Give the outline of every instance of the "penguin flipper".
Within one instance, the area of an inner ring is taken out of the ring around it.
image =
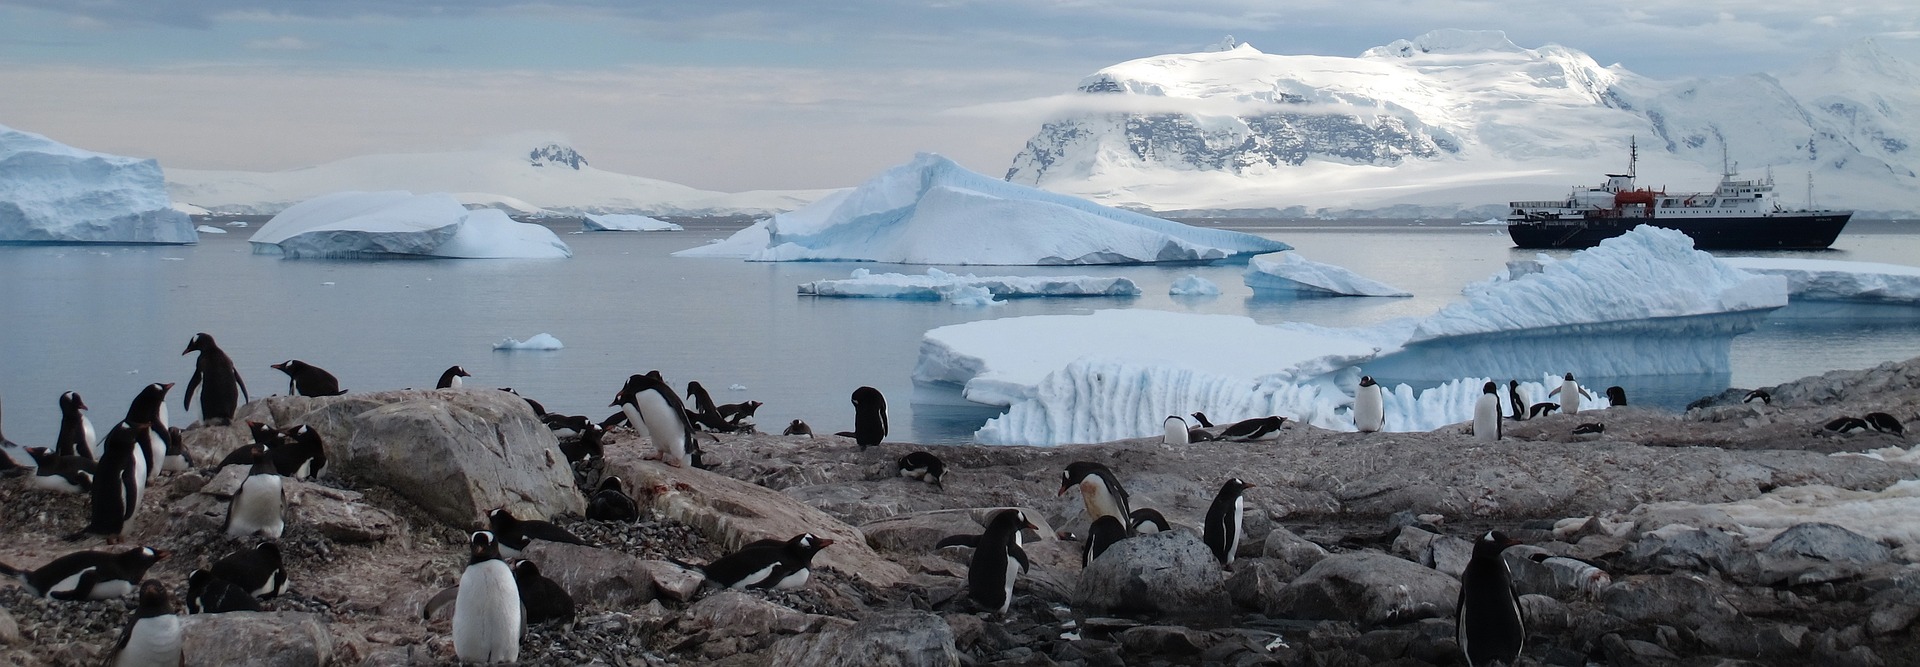
[[[196,389],[201,383],[203,379],[203,372],[196,363],[196,370],[194,371],[184,392],[183,409],[190,410],[194,394]]]
[[[1008,553],[1019,562],[1023,573],[1030,571],[1030,561],[1024,550],[1019,546],[1010,544],[1008,548]]]
[[[243,380],[236,369],[234,373],[234,378],[239,388],[242,392],[243,398],[246,402],[250,402],[250,396]]]
[[[954,546],[962,546],[972,548],[976,548],[980,535],[952,535],[942,539],[935,545],[935,549],[944,548]]]

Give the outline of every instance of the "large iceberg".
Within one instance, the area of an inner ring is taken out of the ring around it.
[[[1067,296],[1137,296],[1142,292],[1133,281],[1125,277],[1065,276],[993,276],[959,275],[930,267],[924,276],[895,273],[875,274],[866,269],[856,269],[848,279],[812,281],[798,285],[799,295],[830,297],[858,297],[921,300],[949,300],[969,288],[979,288],[996,298]]]
[[[495,209],[467,210],[455,197],[442,193],[418,195],[403,191],[345,192],[324,195],[289,207],[260,228],[250,239],[256,253],[281,254],[289,258],[409,256],[455,258],[570,258],[571,250],[549,229],[541,225],[517,222]]]
[[[763,228],[743,230],[740,235],[752,240],[725,245],[731,250],[756,241],[763,232],[768,240],[746,258],[755,261],[869,261],[914,264],[984,265],[1059,265],[1213,261],[1291,249],[1287,244],[1244,233],[1194,227],[976,174],[941,156],[921,153],[912,162],[887,170],[853,190],[828,197],[803,208],[774,216]],[[725,251],[709,247],[681,256],[719,256]]]
[[[681,225],[646,216],[631,214],[588,214],[582,218],[583,231],[684,231]]]
[[[0,126],[0,242],[193,244],[198,240],[189,215],[173,208],[157,161],[97,153],[64,145],[43,136]]]
[[[1813,259],[1737,257],[1721,259],[1725,263],[1748,272],[1786,277],[1791,300],[1854,302],[1887,304],[1920,305],[1920,267],[1879,263]]]
[[[1302,296],[1349,296],[1410,297],[1411,293],[1357,274],[1343,267],[1308,260],[1293,251],[1252,258],[1244,274],[1244,283],[1258,292],[1286,292]]]

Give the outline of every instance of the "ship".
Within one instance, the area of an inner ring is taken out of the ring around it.
[[[1672,229],[1690,236],[1698,249],[1781,250],[1810,250],[1830,248],[1849,221],[1853,211],[1788,209],[1775,193],[1771,172],[1764,180],[1736,180],[1736,169],[1723,159],[1721,182],[1713,192],[1671,193],[1636,186],[1637,145],[1630,144],[1629,168],[1625,174],[1606,174],[1607,182],[1599,187],[1576,187],[1565,200],[1510,202],[1506,225],[1514,245],[1526,249],[1589,248],[1643,224]]]

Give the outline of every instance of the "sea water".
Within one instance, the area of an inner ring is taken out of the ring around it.
[[[961,443],[995,410],[916,403],[912,374],[922,334],[931,328],[979,319],[1131,308],[1244,315],[1265,323],[1293,320],[1356,327],[1392,318],[1424,316],[1455,300],[1461,288],[1537,252],[1514,249],[1499,226],[1464,226],[1452,221],[1348,223],[1211,220],[1193,223],[1246,231],[1290,243],[1309,259],[1334,264],[1412,292],[1414,297],[1291,299],[1256,296],[1241,280],[1244,264],[1092,267],[938,267],[978,275],[1090,275],[1130,277],[1144,290],[1138,297],[1032,298],[983,307],[921,301],[801,297],[799,283],[847,277],[854,269],[923,274],[927,267],[860,263],[767,263],[671,257],[669,253],[728,235],[741,225],[685,221],[685,232],[576,234],[573,223],[553,225],[576,254],[563,260],[290,260],[250,252],[248,227],[202,236],[198,246],[0,246],[0,389],[6,436],[27,446],[51,445],[59,420],[57,397],[63,391],[80,391],[103,427],[121,418],[133,396],[149,382],[177,382],[169,401],[177,425],[199,417],[180,408],[195,356],[180,354],[193,334],[207,331],[233,357],[253,397],[288,393],[288,379],[268,365],[294,358],[328,369],[350,392],[430,387],[449,365],[466,367],[469,387],[509,387],[556,412],[602,418],[627,375],[659,369],[677,389],[696,379],[721,403],[761,400],[760,430],[776,432],[798,417],[823,434],[852,428],[851,390],[869,384],[887,395],[894,441]],[[1735,341],[1730,375],[1700,378],[1582,378],[1597,387],[1623,383],[1637,402],[1673,407],[1728,386],[1764,386],[1834,369],[1863,368],[1920,354],[1920,308],[1884,307],[1825,311],[1795,306]],[[1780,255],[1912,264],[1920,257],[1920,229],[1910,224],[1855,222],[1831,251]],[[499,352],[493,344],[549,332],[566,346],[562,350]],[[1217,297],[1168,296],[1169,285],[1191,273],[1222,287]]]

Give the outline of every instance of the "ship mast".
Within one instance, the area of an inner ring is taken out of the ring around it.
[[[1637,134],[1630,137],[1630,148],[1629,179],[1637,178]]]

